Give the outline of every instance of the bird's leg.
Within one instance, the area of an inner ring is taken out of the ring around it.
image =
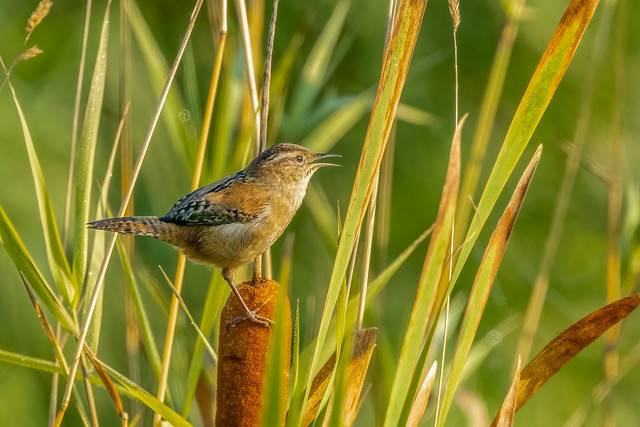
[[[250,310],[243,299],[234,283],[234,270],[229,268],[222,268],[221,272],[223,277],[230,286],[233,292],[239,301],[246,313],[246,315],[237,317],[229,322],[227,329],[231,326],[235,327],[238,324],[247,319],[264,326],[268,328],[275,322],[263,316],[256,314],[266,303],[266,301],[253,311]]]

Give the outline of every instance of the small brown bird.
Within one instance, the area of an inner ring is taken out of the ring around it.
[[[212,264],[218,268],[245,310],[248,319],[268,327],[271,320],[256,313],[248,308],[234,284],[235,269],[252,261],[267,250],[281,235],[289,224],[302,202],[311,176],[322,166],[340,166],[329,163],[315,163],[319,159],[341,156],[336,154],[316,153],[299,145],[283,143],[271,147],[260,153],[246,168],[192,192],[182,198],[163,216],[144,216],[111,218],[95,221],[88,224],[90,228],[132,235],[151,236],[171,244],[195,261]]]

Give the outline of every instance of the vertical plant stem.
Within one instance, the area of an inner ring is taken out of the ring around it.
[[[222,65],[222,61],[226,44],[227,30],[227,0],[222,0],[222,20],[220,29],[218,49],[214,65],[206,104],[194,173],[191,185],[191,191],[198,189],[202,172],[211,122]],[[178,312],[179,306],[179,298],[173,294],[171,301],[161,372],[158,388],[157,397],[160,401],[164,401],[167,383]],[[186,264],[186,257],[182,252],[179,256],[174,284],[177,294],[181,294]],[[156,413],[154,420],[154,425],[160,425],[160,415]]]
[[[273,5],[273,9],[269,27],[267,47],[265,57],[265,61],[263,77],[260,117],[259,121],[260,125],[259,146],[258,150],[260,152],[266,149],[268,115],[269,111],[269,102],[271,75],[271,69],[273,49],[275,34],[278,5],[278,0],[274,0]]]
[[[608,186],[608,232],[607,281],[606,298],[608,304],[620,299],[621,294],[621,215],[622,205],[621,144],[621,106],[624,101],[624,89],[625,84],[624,75],[624,53],[623,46],[625,31],[625,2],[620,2],[616,23],[616,28],[614,36],[614,94],[610,136],[609,141],[610,165],[609,169],[612,176]],[[604,382],[610,386],[616,383],[619,371],[619,353],[616,346],[620,330],[619,323],[604,334],[604,342],[605,346],[604,357]],[[614,393],[608,393],[604,400],[603,415],[603,426],[616,426],[615,397]]]
[[[236,0],[236,6],[244,49],[247,79],[249,86],[249,93],[251,104],[255,118],[255,132],[254,157],[258,155],[261,150],[261,120],[258,102],[258,94],[253,61],[253,57],[246,8],[244,0]],[[254,279],[262,276],[262,255],[255,258],[253,266],[253,275]]]
[[[372,193],[367,212],[367,220],[363,252],[362,280],[360,296],[356,320],[355,329],[357,331],[362,329],[365,308],[367,288],[368,283],[371,257],[373,237],[375,221],[377,194],[379,179],[379,169],[376,173],[374,180]]]
[[[370,266],[376,210],[380,170],[378,169],[375,174],[373,182],[372,192],[367,211],[367,221],[364,245],[362,273],[362,283],[357,315],[356,319],[355,330],[362,330],[363,320],[366,302],[366,296]],[[394,20],[397,4],[394,0],[390,0],[389,4],[383,52],[387,49]],[[355,261],[355,252],[354,257],[353,261]]]
[[[458,62],[457,30],[461,20],[458,0],[449,0],[448,4],[452,22],[453,47],[454,51],[454,77],[455,81],[454,85],[455,121],[455,126],[457,126],[459,119],[459,85]],[[442,368],[440,371],[437,396],[434,425],[438,425],[442,400],[441,402],[445,362],[450,308],[450,295],[447,295],[444,310],[444,322],[442,346],[441,363]],[[455,238],[455,230],[456,226],[454,217],[452,225],[449,247],[449,262],[448,281],[451,281],[453,270],[453,254]]]
[[[259,153],[260,135],[260,119],[258,99],[258,93],[255,76],[251,43],[246,8],[244,0],[236,0],[236,5],[240,27],[244,50],[247,79],[249,86],[251,104],[255,118],[255,141],[254,156]]]
[[[131,60],[132,56],[131,49],[131,26],[129,18],[130,14],[131,0],[120,0],[120,48],[119,53],[120,57],[119,82],[119,103],[120,117],[126,117],[131,100],[131,85],[132,77]],[[130,378],[136,383],[140,383],[140,353],[139,349],[140,335],[140,330],[136,314],[136,306],[130,288],[125,288],[123,293],[126,329],[126,341],[127,363]],[[121,168],[121,194],[126,193],[126,185],[129,181],[133,165],[133,153],[131,131],[131,119],[125,119],[121,124],[120,150]],[[135,244],[134,236],[121,236],[124,250],[131,263],[134,264]],[[133,400],[129,410],[133,417],[140,413],[141,407],[140,402]],[[133,198],[126,209],[125,216],[132,216],[134,211],[134,203]]]
[[[142,147],[119,211],[117,216],[122,216],[126,209],[130,200],[139,174],[162,110],[182,57],[204,0],[198,0],[194,7],[184,36],[163,90]],[[74,383],[74,380],[93,315],[103,285],[107,267],[115,245],[117,234],[113,234],[108,243],[104,259],[97,277],[94,289],[88,304],[88,309],[80,337],[79,337],[68,379],[61,407],[56,420],[56,425],[60,425],[69,402]]]

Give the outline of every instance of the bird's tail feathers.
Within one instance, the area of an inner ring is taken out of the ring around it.
[[[120,217],[104,219],[91,222],[87,224],[89,228],[115,232],[122,234],[133,235],[138,235],[159,237],[162,225],[157,216],[136,216],[134,217]]]

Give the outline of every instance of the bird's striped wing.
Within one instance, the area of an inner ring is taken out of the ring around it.
[[[262,191],[246,182],[242,177],[234,177],[235,174],[222,180],[196,190],[179,200],[167,214],[159,218],[162,221],[185,225],[220,225],[234,223],[247,223],[255,220],[269,208],[269,195],[267,191]]]

